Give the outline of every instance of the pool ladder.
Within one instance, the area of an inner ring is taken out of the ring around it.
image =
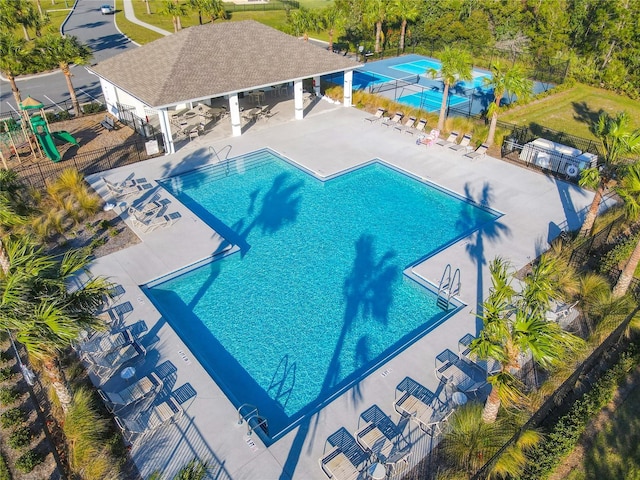
[[[243,422],[247,422],[247,434],[251,435],[256,428],[260,427],[267,436],[268,434],[268,426],[267,419],[259,415],[258,407],[247,403],[246,402],[237,409],[239,420],[238,418],[238,423],[240,426]]]
[[[459,267],[452,275],[452,268],[450,264],[447,264],[444,270],[438,289],[437,305],[441,308],[446,311],[449,309],[451,298],[452,297],[459,294],[461,286],[460,273]]]

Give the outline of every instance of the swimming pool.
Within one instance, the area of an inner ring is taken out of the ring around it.
[[[448,192],[416,180],[378,161],[323,182],[268,150],[263,150],[162,181],[163,186],[231,242],[240,246],[240,252],[176,276],[159,279],[144,287],[148,296],[236,406],[246,403],[254,404],[268,421],[271,440],[276,439],[306,414],[312,413],[452,314],[438,309],[434,294],[402,273],[408,266],[496,218],[496,214],[480,208]]]
[[[402,96],[398,98],[398,102],[430,112],[439,111],[442,103],[442,93],[438,91],[424,90],[421,92]],[[468,102],[467,98],[452,94],[449,94],[448,99],[450,106],[456,106]]]

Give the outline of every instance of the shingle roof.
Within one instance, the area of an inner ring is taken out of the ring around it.
[[[237,22],[228,22],[191,27],[177,33],[107,59],[89,68],[95,73],[153,107],[165,106],[201,98],[211,97],[323,74],[355,69],[359,64],[352,59],[329,52],[324,49],[251,20]]]

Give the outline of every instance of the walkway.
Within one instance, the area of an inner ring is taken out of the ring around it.
[[[133,0],[123,0],[123,4],[125,17],[130,22],[156,32],[162,35],[167,36],[173,33],[140,20],[136,16],[133,7]]]

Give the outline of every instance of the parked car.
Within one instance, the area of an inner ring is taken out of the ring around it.
[[[106,4],[100,7],[101,13],[103,15],[109,14],[113,14],[115,11],[114,7],[110,5]]]

